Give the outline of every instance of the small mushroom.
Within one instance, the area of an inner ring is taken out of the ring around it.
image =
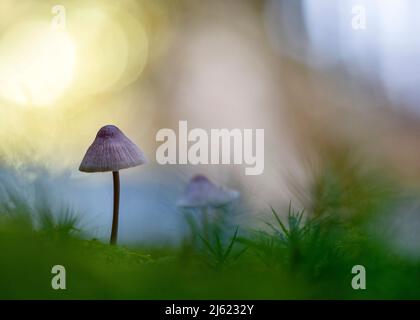
[[[113,176],[114,192],[113,217],[110,244],[116,244],[118,235],[118,222],[119,210],[120,188],[119,170],[137,166],[146,163],[147,161],[142,151],[132,141],[128,139],[120,129],[113,125],[107,125],[100,129],[95,139],[87,151],[83,159],[79,168],[80,171],[89,173],[96,172],[112,172]]]
[[[189,209],[200,209],[202,216],[202,224],[205,238],[208,239],[209,235],[209,230],[208,213],[209,209],[212,209],[226,205],[239,197],[239,191],[233,190],[220,186],[218,186],[213,183],[206,177],[202,175],[196,175],[191,179],[186,188],[183,195],[180,198],[177,203],[178,207]]]
[[[217,186],[213,183],[206,177],[203,175],[195,175],[190,181],[186,188],[184,193],[177,203],[179,207],[189,208],[210,207],[217,207],[225,205],[239,197],[239,192],[235,190],[228,189],[220,186]]]

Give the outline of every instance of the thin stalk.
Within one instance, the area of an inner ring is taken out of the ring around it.
[[[202,218],[203,236],[205,240],[210,241],[209,226],[209,216],[208,209],[209,208],[206,207],[202,208]]]
[[[111,245],[115,245],[117,243],[118,233],[118,224],[119,212],[120,190],[120,186],[119,171],[112,171],[113,175],[114,195],[113,212],[112,229],[111,233],[110,242]]]

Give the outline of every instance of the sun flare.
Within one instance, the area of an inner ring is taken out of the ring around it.
[[[26,22],[11,28],[0,41],[0,97],[15,104],[27,106],[50,106],[62,96],[73,80],[76,58],[76,49],[73,41],[69,34],[64,31],[51,29],[50,25],[44,22]]]

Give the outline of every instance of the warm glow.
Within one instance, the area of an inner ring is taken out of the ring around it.
[[[67,166],[74,167],[92,135],[98,128],[108,123],[115,124],[127,129],[131,120],[137,118],[146,121],[154,111],[151,104],[143,101],[149,98],[131,84],[138,80],[149,58],[149,36],[147,32],[153,22],[154,31],[160,26],[146,15],[148,5],[141,5],[134,2],[120,3],[88,2],[76,0],[61,3],[62,16],[58,17],[58,12],[53,5],[46,5],[39,1],[26,1],[27,10],[23,11],[10,0],[1,0],[0,10],[0,162],[5,161],[15,166],[24,165],[28,162],[63,168]],[[143,123],[142,127],[145,131],[148,123]],[[153,7],[157,14],[160,7]]]
[[[66,89],[72,82],[76,60],[76,53],[75,46],[70,36],[64,31],[50,29],[50,24],[39,22],[27,22],[11,28],[0,42],[0,97],[17,104],[29,106],[47,106],[52,104],[63,95]]]

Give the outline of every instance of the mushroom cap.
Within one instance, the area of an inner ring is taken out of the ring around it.
[[[239,192],[235,190],[228,189],[214,184],[206,177],[202,175],[195,175],[190,181],[186,188],[184,193],[177,203],[178,207],[189,208],[210,207],[214,207],[221,206],[227,204],[235,199],[239,197]]]
[[[113,125],[108,125],[103,127],[99,130],[95,139],[87,151],[80,165],[79,170],[83,172],[98,172],[117,171],[123,169],[137,166],[146,163],[147,161],[142,151],[130,140],[126,137],[120,129]]]

